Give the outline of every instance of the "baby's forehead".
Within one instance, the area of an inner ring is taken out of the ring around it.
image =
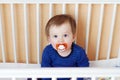
[[[66,27],[67,28],[63,27],[60,28],[56,27],[58,28],[54,27],[52,28],[51,28],[49,33],[54,35],[55,34],[71,34],[72,33],[71,29]]]
[[[60,25],[53,25],[49,28],[52,29],[57,29],[62,30],[60,29],[64,30],[68,29],[69,30],[70,29],[71,31],[71,25],[68,23],[64,23]]]
[[[71,24],[68,22],[63,22],[65,23],[57,24],[53,24],[49,27],[52,28],[53,27],[58,28],[63,26],[64,25],[68,25],[65,27],[71,27]]]

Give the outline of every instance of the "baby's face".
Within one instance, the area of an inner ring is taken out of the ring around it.
[[[66,22],[66,23],[61,24],[63,25],[57,26],[51,26],[50,30],[49,31],[49,36],[50,34],[49,38],[48,38],[50,43],[52,44],[53,48],[57,50],[58,52],[62,52],[66,51],[71,50],[71,48],[72,42],[73,42],[75,37],[72,32],[70,24]]]

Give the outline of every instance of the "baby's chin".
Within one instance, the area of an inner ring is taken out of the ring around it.
[[[58,49],[57,51],[61,53],[65,52],[67,50],[65,49]]]

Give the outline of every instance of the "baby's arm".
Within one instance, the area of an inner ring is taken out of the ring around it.
[[[79,57],[78,55],[77,63],[78,67],[89,67],[89,60],[86,54],[85,50],[81,50]]]
[[[51,67],[51,62],[49,54],[50,53],[46,50],[48,49],[44,49],[43,53],[42,54],[42,58],[41,67]]]

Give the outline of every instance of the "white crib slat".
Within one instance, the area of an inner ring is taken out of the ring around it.
[[[120,48],[119,46],[118,53],[118,57],[120,60]]]
[[[4,41],[3,36],[4,38],[3,33],[2,29],[3,31],[2,26],[2,7],[0,7],[0,39],[1,43],[2,55],[3,63],[5,63],[6,62],[5,57],[4,45]]]
[[[16,78],[14,77],[12,77],[12,80],[16,80]]]
[[[62,5],[62,13],[65,14],[66,12],[66,4],[64,2]]]
[[[53,13],[53,4],[51,2],[49,5],[49,18],[51,18],[53,14],[52,11]]]
[[[78,10],[79,4],[75,4],[75,16],[76,24],[78,24]]]
[[[12,19],[11,17],[12,21],[12,31],[13,41],[13,45],[14,57],[14,62],[17,63],[17,59],[16,50],[16,35],[14,34],[16,34],[15,30],[14,19],[14,6],[15,5],[11,4],[11,13]]]
[[[110,34],[108,46],[107,59],[111,58],[110,57],[110,54],[112,42],[113,33],[114,29],[115,20],[116,14],[117,4],[114,4],[113,14],[112,19],[111,27],[110,32]]]
[[[52,79],[53,80],[57,80],[57,78],[53,76]]]
[[[32,77],[32,80],[38,80],[36,78]]]
[[[72,76],[72,79],[70,80],[76,80],[77,77]]]
[[[96,80],[96,77],[94,75],[91,80]]]
[[[28,19],[27,16],[27,6],[26,5],[28,4],[24,4],[24,22],[25,30],[24,28],[25,32],[25,42],[26,54],[26,64],[30,63],[29,62],[28,59],[29,56],[28,55],[28,32],[27,19]]]
[[[101,4],[101,6],[100,19],[98,29],[97,44],[96,53],[96,60],[98,60],[99,54],[100,41],[102,28],[102,24],[104,11],[104,4]]]
[[[85,47],[86,51],[87,54],[88,50],[87,52],[88,49],[88,45],[89,37],[89,32],[90,24],[91,12],[91,7],[92,9],[91,4],[88,4],[88,9],[87,22],[86,35],[86,47],[85,45],[86,49]]]
[[[40,64],[40,25],[38,24],[40,24],[39,20],[40,22],[39,17],[40,14],[39,11],[40,7],[39,9],[39,4],[36,4],[36,17],[37,21],[36,19],[37,23],[36,21],[37,29],[37,63]]]
[[[115,77],[116,76],[111,76],[111,80],[116,80]]]
[[[75,4],[75,14],[76,26],[78,25],[78,5],[80,4]],[[77,42],[77,39],[74,41]]]

